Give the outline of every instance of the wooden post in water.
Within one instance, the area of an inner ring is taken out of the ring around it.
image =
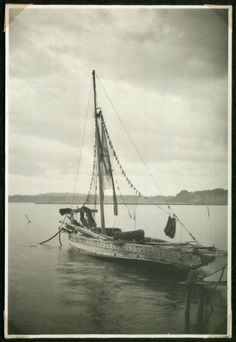
[[[192,282],[192,278],[194,274],[192,270],[190,270],[187,281],[186,282],[186,294],[185,311],[185,332],[188,333],[190,332],[191,321],[190,320],[190,311],[191,307],[192,289],[193,285]]]
[[[199,284],[198,289],[198,295],[199,299],[198,310],[198,315],[197,319],[198,325],[202,326],[201,325],[201,323],[204,319],[204,314],[205,298],[204,289],[201,284],[200,286]]]
[[[186,298],[185,315],[185,333],[190,333],[190,328],[191,324],[190,317],[191,299],[192,295],[192,286],[193,285],[189,284],[186,289]]]
[[[186,293],[186,302],[185,313],[185,317],[189,317],[190,315],[191,304],[192,290],[192,286],[190,283],[188,286],[187,284]]]

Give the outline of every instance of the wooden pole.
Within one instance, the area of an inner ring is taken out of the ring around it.
[[[94,113],[95,119],[96,137],[97,157],[98,167],[99,187],[99,198],[100,206],[101,226],[101,230],[102,234],[106,234],[105,228],[105,224],[104,205],[104,198],[103,185],[103,181],[101,169],[101,157],[100,152],[101,154],[100,137],[98,121],[97,105],[96,100],[96,84],[95,75],[95,71],[94,69],[92,73],[93,77],[93,81],[94,101]]]
[[[204,321],[204,316],[203,318],[204,312],[204,306],[205,302],[204,293],[204,288],[201,286],[199,286],[198,289],[199,304],[198,305],[198,315],[197,322],[198,320],[198,325],[201,325],[201,322]]]
[[[192,285],[191,283],[187,285],[186,290],[186,295],[185,318],[185,332],[188,333],[190,332],[191,321],[190,318],[191,300],[192,294]]]
[[[190,312],[191,303],[192,291],[192,286],[191,284],[187,286],[186,291],[186,302],[185,315],[188,316],[189,316]]]

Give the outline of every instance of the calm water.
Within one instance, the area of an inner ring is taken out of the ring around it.
[[[186,332],[184,316],[185,304],[185,289],[179,282],[183,276],[176,272],[157,267],[151,267],[100,260],[80,253],[70,247],[66,235],[62,237],[63,247],[59,248],[57,238],[44,245],[38,245],[37,243],[53,235],[57,230],[60,220],[58,209],[64,206],[56,205],[14,204],[10,203],[9,211],[9,334],[164,334],[169,333],[177,334]],[[210,206],[210,218],[206,206],[174,206],[175,211],[201,243],[208,245],[214,245],[222,249],[227,249],[227,206]],[[144,228],[147,236],[158,237],[168,240],[163,231],[167,218],[165,213],[152,206],[138,206],[136,213],[137,221],[136,228]],[[215,296],[214,310],[205,327],[200,329],[195,323],[196,306],[193,302],[191,333],[226,333],[225,327],[226,307],[221,297]],[[111,214],[112,208],[107,206],[108,214],[106,218],[108,227],[115,225],[126,229],[135,228],[135,224],[132,220],[127,226],[128,216],[125,207],[119,207],[123,219],[115,222]],[[175,241],[190,241],[185,232],[178,228]],[[27,223],[25,213],[29,216],[31,223]]]

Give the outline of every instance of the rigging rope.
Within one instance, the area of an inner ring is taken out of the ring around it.
[[[170,210],[171,210],[173,214],[176,219],[180,224],[188,233],[192,238],[194,241],[198,242],[198,241],[189,230],[179,218],[175,213],[171,206],[170,205]],[[182,239],[182,236],[181,237]]]
[[[219,284],[222,280],[222,278],[224,274],[225,269],[227,268],[227,264],[226,264],[222,267],[221,271],[222,269],[219,280],[218,281]],[[216,291],[218,285],[217,283],[213,290]]]
[[[156,187],[159,191],[164,198],[164,196],[161,190],[155,180],[149,168],[145,162],[142,156],[136,146],[132,138],[124,124],[121,118],[112,102],[108,94],[102,84],[100,79],[98,75],[96,73],[96,75],[103,90],[105,94],[117,117],[126,133],[132,145],[140,159],[143,163],[147,170],[154,183]]]
[[[93,159],[93,165],[91,178],[90,182],[89,189],[88,193],[83,204],[86,205],[84,204],[88,203],[90,195],[91,195],[92,188],[96,174],[95,175],[96,163],[96,147],[94,144]]]
[[[149,199],[149,198],[145,196],[135,187],[126,174],[119,160],[116,152],[115,151],[109,135],[108,131],[106,127],[105,120],[104,122],[103,116],[101,116],[102,120],[102,124],[104,128],[105,133],[110,147],[113,154],[116,162],[120,169],[122,174],[126,180],[128,184],[135,193],[140,197],[141,197],[146,200]],[[163,211],[168,214],[168,213],[165,209],[161,207],[157,204],[152,201],[152,197],[151,199],[152,203],[159,209]]]
[[[73,208],[75,195],[76,190],[77,186],[79,171],[82,154],[82,151],[84,142],[85,134],[85,130],[87,123],[89,108],[90,101],[92,90],[92,85],[91,83],[90,89],[88,101],[87,105],[86,114],[83,127],[83,131],[82,135],[81,144],[80,152],[76,169],[76,177],[74,189],[72,197],[72,200],[71,209]]]
[[[97,183],[98,177],[95,177],[95,182],[94,197],[94,210],[96,209],[97,201]],[[96,175],[98,174],[97,165],[96,163],[95,175],[96,173]],[[94,211],[94,215],[95,217],[95,213]]]
[[[133,219],[135,223],[135,229],[136,227],[136,214],[138,206],[139,200],[140,197],[138,197],[134,208],[134,212]]]
[[[62,231],[64,228],[61,228],[58,232],[48,239],[39,243],[40,244],[42,245],[43,244],[51,240],[57,236],[58,234],[60,238],[60,235],[59,235]],[[61,241],[59,237],[59,239],[61,245]]]
[[[111,100],[108,94],[103,86],[101,81],[98,75],[96,73],[96,76],[108,100],[116,115],[127,135],[132,145],[143,164],[148,172],[155,186],[159,192],[162,196],[167,205],[170,206],[167,202],[163,194],[151,172],[148,166],[141,155],[129,133],[116,109]],[[126,175],[124,171],[119,162],[110,140],[107,136],[110,146],[114,152],[115,160],[119,163],[117,164],[121,167],[122,173],[125,177],[129,185],[135,190],[138,195],[143,197],[145,199],[149,198],[147,197],[142,195],[130,181],[129,179]],[[186,231],[191,237],[194,240],[198,243],[198,241],[189,230],[182,222],[172,208],[171,209],[173,214],[177,220],[180,224]],[[104,128],[107,135],[109,135],[108,134],[103,117],[102,119],[102,123],[104,124]],[[155,203],[154,202],[152,203],[156,206],[161,210],[166,211]],[[152,202],[152,197],[151,200]]]
[[[127,210],[128,214],[131,220],[132,218],[133,220],[133,218],[129,210],[128,206],[127,206],[123,196],[120,190],[120,186],[119,188],[116,178],[115,180],[116,186],[120,195],[121,198],[124,205]]]

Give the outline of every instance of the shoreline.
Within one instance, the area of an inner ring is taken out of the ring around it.
[[[133,202],[135,203],[126,203],[126,205],[134,205],[138,206],[143,205],[160,205],[165,206],[172,205],[184,205],[210,206],[226,206],[229,204],[227,203],[137,203]],[[29,203],[39,205],[82,205],[85,203],[81,202],[71,203],[69,201],[68,203],[62,202],[34,202],[14,201],[8,201],[8,203]],[[104,205],[113,205],[113,203],[104,203]],[[96,203],[89,203],[86,205],[93,205]],[[118,205],[120,205],[124,206],[124,203],[118,203]],[[99,205],[99,202],[95,204]]]

